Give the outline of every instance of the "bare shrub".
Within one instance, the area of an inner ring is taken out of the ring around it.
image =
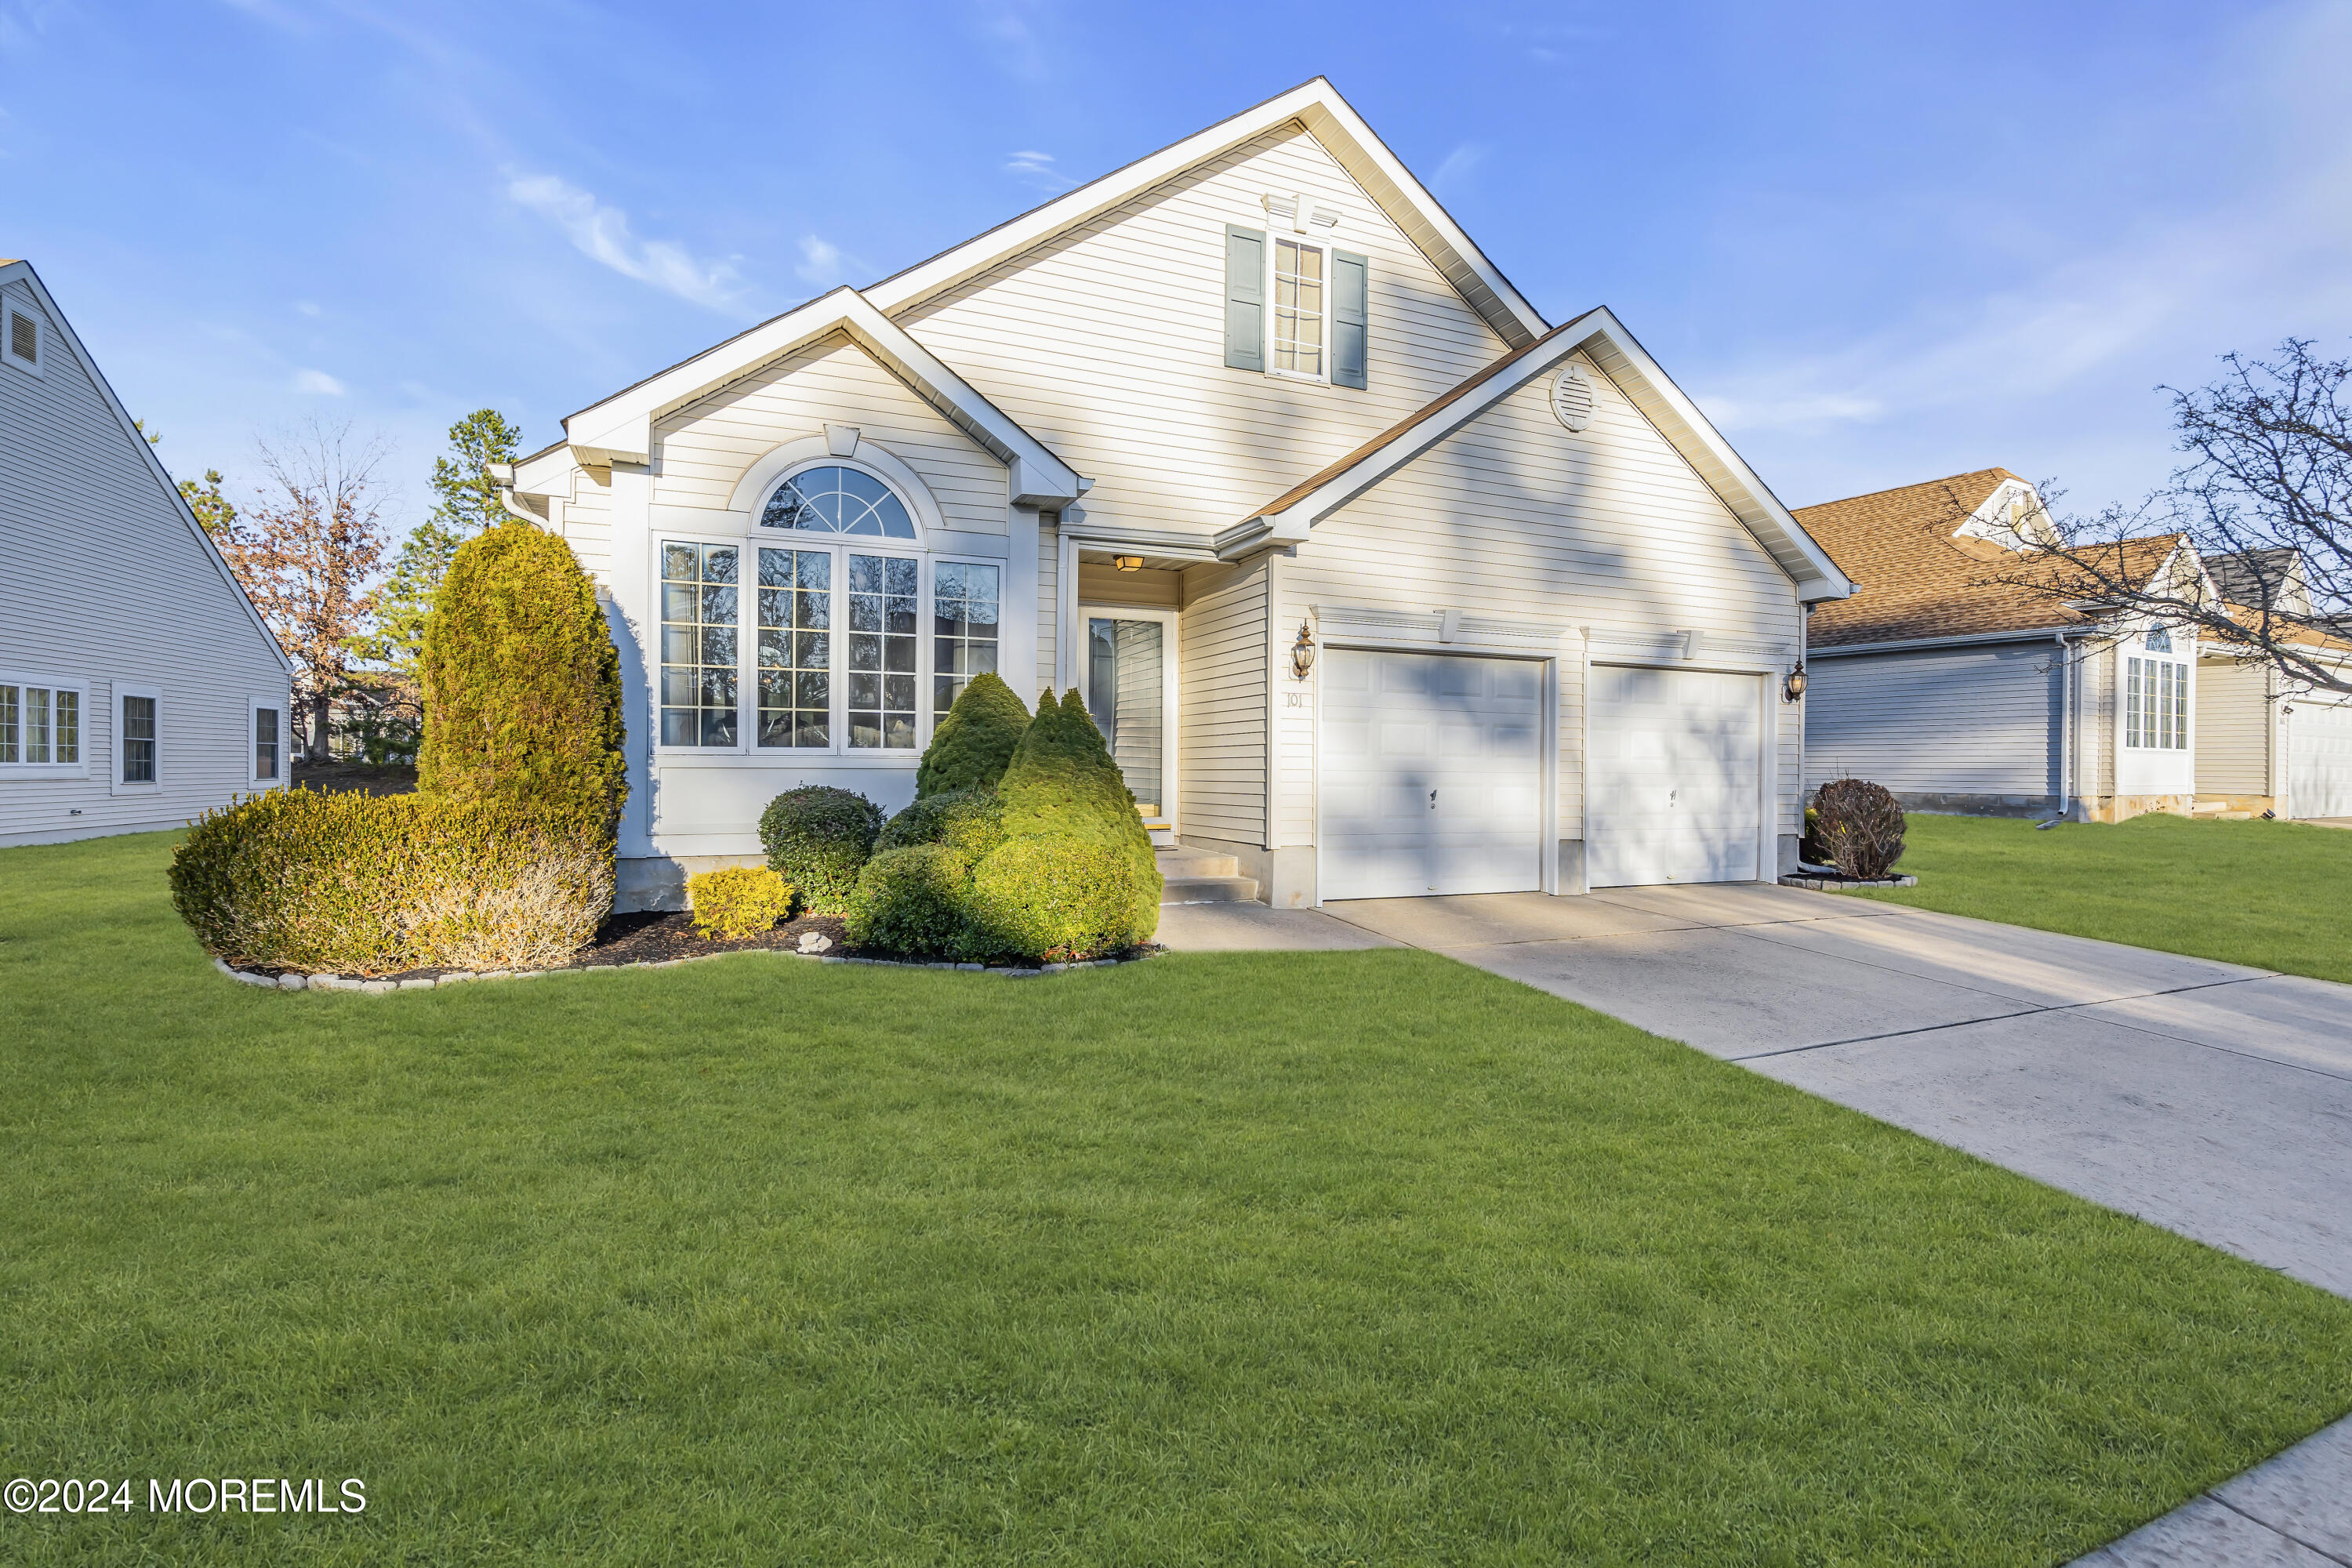
[[[612,904],[614,874],[610,858],[589,850],[553,852],[499,870],[504,872],[437,887],[404,914],[410,949],[429,964],[464,970],[545,968],[565,963],[592,939]]]
[[[1843,875],[1858,879],[1885,878],[1905,852],[1906,815],[1888,790],[1870,781],[1848,778],[1823,784],[1816,797],[1813,836],[1822,851]]]

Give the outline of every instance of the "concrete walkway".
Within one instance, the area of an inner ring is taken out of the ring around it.
[[[2352,987],[1853,899],[1759,885],[1613,889],[1574,899],[1529,894],[1338,902],[1320,912],[1254,910],[1218,925],[1202,910],[1163,910],[1162,940],[1180,949],[1402,944],[1426,948],[1620,1017],[1968,1152],[2352,1298]],[[2107,1568],[2200,1564],[2352,1564],[2352,1422],[2346,1422],[2084,1561]]]

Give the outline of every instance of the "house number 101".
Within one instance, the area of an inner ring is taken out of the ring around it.
[[[1298,691],[1285,692],[1285,707],[1288,709],[1305,709],[1307,705],[1306,693]]]

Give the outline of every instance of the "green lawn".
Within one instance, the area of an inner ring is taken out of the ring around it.
[[[258,992],[217,978],[179,929],[162,891],[163,837],[1,852],[0,1475],[146,1477],[361,1477],[369,1506],[358,1518],[0,1518],[8,1562],[1465,1563],[2031,1563],[2065,1561],[2352,1409],[2352,1305],[1546,996],[1419,952],[1181,957],[1042,981],[807,964],[772,956],[383,997]]]
[[[2352,832],[2288,822],[2219,822],[2147,815],[2119,825],[2070,824],[2042,831],[2018,819],[1912,815],[1900,870],[1919,876],[1917,887],[1858,895],[1944,911],[2332,980],[2352,982]]]

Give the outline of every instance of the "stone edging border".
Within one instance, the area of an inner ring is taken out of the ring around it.
[[[1127,957],[1049,964],[1035,968],[838,956],[772,948],[750,948],[665,960],[564,967],[557,969],[447,973],[436,977],[373,980],[333,974],[287,974],[273,976],[233,968],[218,958],[212,960],[216,970],[231,979],[257,987],[282,991],[321,990],[374,994],[430,989],[455,984],[495,980],[520,980],[607,971],[659,969],[748,954],[791,958],[824,963],[968,972],[1014,978],[1048,976],[1077,970],[1110,967],[1143,962],[1160,956],[1160,949]]]
[[[1871,879],[1855,879],[1793,874],[1778,879],[1780,886],[1828,892],[1839,892],[1867,889],[1909,888],[1917,885],[1917,876],[1906,874]]]

